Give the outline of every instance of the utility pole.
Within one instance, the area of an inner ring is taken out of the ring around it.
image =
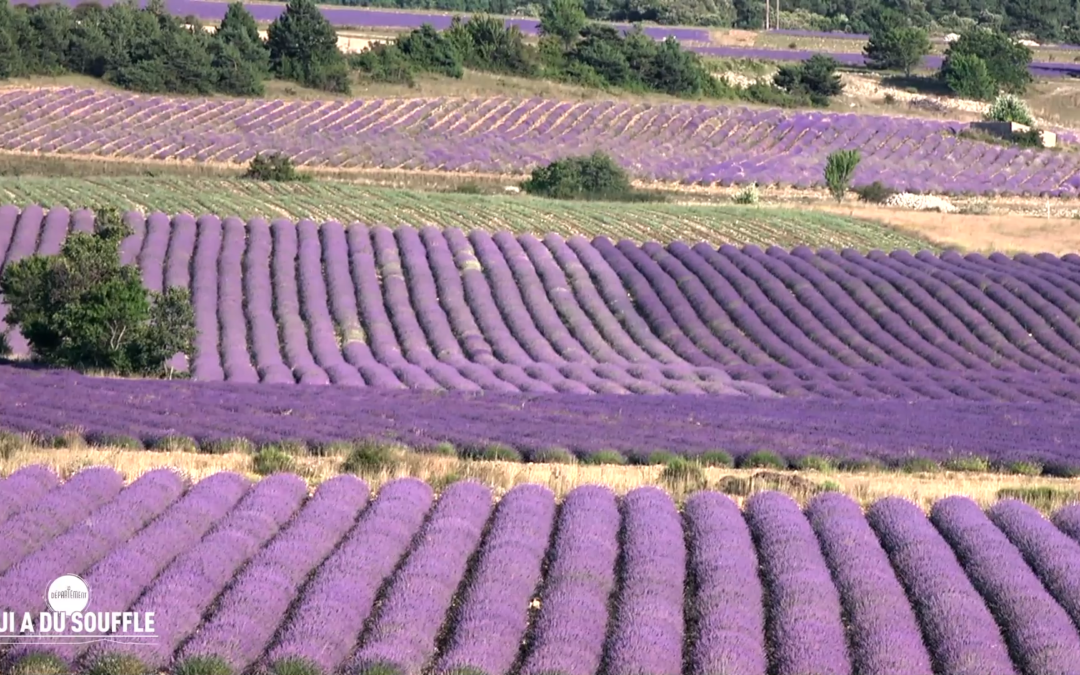
[[[770,29],[770,14],[771,0],[765,0],[765,21],[764,30],[767,31]]]

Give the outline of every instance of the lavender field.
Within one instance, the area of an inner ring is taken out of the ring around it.
[[[822,185],[825,157],[837,149],[858,148],[864,157],[852,181],[855,186],[879,181],[895,189],[916,192],[971,194],[1022,194],[1074,197],[1080,192],[1080,153],[1000,146],[958,137],[965,124],[898,117],[717,107],[698,104],[632,104],[609,101],[561,102],[538,99],[417,99],[298,101],[179,99],[67,88],[35,90],[10,90],[0,93],[0,151],[126,161],[170,161],[242,166],[259,152],[282,151],[303,167],[345,171],[369,167],[520,175],[561,157],[603,149],[639,180],[728,185],[738,184],[781,185],[808,188]]]
[[[619,498],[605,487],[587,486],[572,491],[559,503],[545,487],[520,484],[496,501],[487,486],[456,482],[436,497],[430,485],[403,478],[374,491],[354,476],[337,476],[311,494],[302,478],[280,473],[253,484],[238,474],[218,473],[189,487],[170,469],[150,471],[127,486],[111,468],[89,468],[62,483],[45,468],[27,467],[0,481],[0,531],[10,543],[0,556],[0,611],[38,612],[48,583],[65,572],[79,574],[90,586],[89,612],[154,612],[154,640],[90,644],[72,634],[9,647],[5,662],[65,665],[84,673],[118,655],[137,662],[142,672],[183,671],[202,661],[200,672],[411,673],[591,673],[786,675],[1074,674],[1080,659],[1078,584],[1080,506],[1065,507],[1049,519],[1020,501],[1000,501],[985,512],[965,497],[940,500],[928,514],[903,499],[886,498],[864,511],[840,493],[821,494],[803,508],[781,493],[759,493],[740,508],[724,494],[698,491],[680,507],[657,488],[645,487]],[[122,630],[111,634],[118,641],[134,634]]]

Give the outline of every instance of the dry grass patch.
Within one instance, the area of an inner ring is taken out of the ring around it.
[[[375,488],[400,477],[415,477],[440,489],[458,480],[475,480],[491,487],[498,496],[522,483],[544,484],[560,498],[581,485],[602,484],[621,494],[642,486],[659,486],[669,491],[677,501],[700,487],[724,491],[739,503],[752,493],[774,489],[785,493],[802,503],[824,491],[841,492],[866,505],[887,496],[900,496],[926,508],[944,496],[967,495],[984,507],[1001,498],[1023,498],[1046,512],[1077,499],[1076,480],[971,472],[907,473],[880,470],[866,473],[754,470],[707,467],[675,477],[661,465],[645,466],[523,463],[504,461],[475,461],[434,453],[412,453],[400,448],[387,448],[388,461],[359,467],[357,473]],[[0,458],[0,476],[6,476],[20,468],[34,464],[47,465],[66,478],[89,466],[109,466],[119,471],[130,481],[155,468],[172,467],[194,481],[222,471],[234,471],[256,479],[257,455],[236,453],[214,455],[185,452],[160,452],[85,448],[40,449],[28,446]],[[314,486],[340,473],[346,457],[339,454],[328,456],[293,456],[289,467]]]

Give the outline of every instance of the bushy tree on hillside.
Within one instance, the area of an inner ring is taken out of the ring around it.
[[[395,45],[402,55],[420,70],[439,74],[459,79],[464,75],[460,56],[456,52],[452,43],[430,24],[424,24],[421,28],[399,37],[395,41]]]
[[[910,75],[913,69],[921,63],[924,56],[929,53],[931,46],[926,30],[910,26],[892,26],[873,34],[864,49],[867,66],[874,69],[903,71],[906,75]]]
[[[774,85],[794,95],[805,95],[818,105],[826,105],[829,99],[842,93],[844,86],[839,75],[836,71],[840,64],[834,58],[821,54],[815,54],[801,64],[789,64],[781,66],[774,77]]]
[[[561,40],[565,49],[569,49],[585,27],[587,20],[583,0],[547,0],[540,16],[540,31],[542,35],[548,35],[556,37]]]
[[[992,99],[997,95],[999,90],[998,85],[990,75],[986,62],[978,56],[973,54],[960,54],[952,56],[947,63],[947,67],[942,68],[940,75],[951,91],[961,97],[987,101]]]
[[[340,93],[348,93],[350,89],[347,65],[344,56],[338,48],[336,31],[312,0],[290,0],[284,11],[269,27],[267,40],[271,70],[280,78],[295,81],[305,86]]]
[[[522,183],[522,189],[531,194],[559,199],[603,199],[620,200],[632,195],[633,191],[627,172],[608,155],[599,151],[587,156],[564,158],[534,169],[530,178]]]
[[[1016,94],[1023,94],[1032,78],[1028,68],[1032,60],[1032,51],[1026,46],[1015,42],[1002,32],[983,28],[974,28],[963,33],[958,40],[949,45],[939,75],[947,83],[968,81],[973,77],[969,72],[979,67],[969,57],[976,57],[984,63],[988,75],[997,88]],[[961,57],[967,57],[958,64],[957,59]]]
[[[228,7],[215,35],[222,44],[234,47],[246,64],[260,75],[269,74],[269,50],[259,33],[258,26],[250,12],[239,2],[232,2]]]
[[[849,187],[855,171],[861,160],[860,151],[853,149],[835,151],[827,156],[824,172],[824,176],[827,187],[838,203],[842,201]]]
[[[115,209],[98,211],[94,233],[72,233],[57,256],[32,256],[9,265],[0,278],[0,291],[9,305],[8,323],[19,328],[30,344],[35,356],[50,365],[83,369],[98,369],[123,375],[158,375],[165,371],[167,361],[178,352],[191,354],[195,337],[194,316],[187,289],[171,288],[160,295],[146,290],[137,267],[121,265],[118,248],[122,240],[133,232]]]

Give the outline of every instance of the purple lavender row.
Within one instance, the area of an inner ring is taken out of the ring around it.
[[[415,317],[437,359],[450,365],[485,391],[517,392],[517,388],[498,378],[489,367],[494,360],[488,347],[485,353],[487,364],[467,360],[447,314],[440,302],[440,296],[425,248],[418,232],[412,227],[399,227],[393,233],[399,250],[401,267],[408,287],[408,294],[415,309]]]
[[[521,485],[514,488],[500,499],[491,528],[484,541],[478,561],[463,596],[447,645],[432,669],[433,673],[458,673],[469,669],[492,675],[504,675],[510,671],[523,641],[528,623],[530,600],[541,579],[541,568],[553,526],[555,511],[554,495],[547,488],[535,485]]]
[[[684,508],[688,545],[688,568],[694,592],[687,621],[690,632],[687,675],[711,675],[715,673],[730,675],[765,675],[769,666],[766,653],[763,589],[758,574],[758,559],[749,530],[737,505],[728,496],[713,492],[698,492],[688,499]]]
[[[999,501],[989,509],[988,516],[1019,550],[1027,563],[1038,576],[1046,588],[1072,619],[1075,625],[1080,626],[1080,545],[1055,527],[1034,508],[1017,500],[1008,499]]]
[[[227,381],[242,383],[257,383],[260,377],[252,364],[248,349],[247,321],[244,312],[243,262],[247,225],[237,217],[227,217],[223,223],[222,247],[218,263],[218,302],[217,306],[220,328],[221,354],[224,373]]]
[[[302,317],[296,278],[296,261],[298,252],[297,227],[287,219],[276,219],[271,223],[272,243],[272,284],[274,303],[274,311],[283,340],[284,352],[287,364],[301,384],[329,384],[330,380],[326,372],[316,364],[309,348],[307,326]]]
[[[964,675],[1016,675],[1004,641],[992,615],[960,565],[950,547],[917,506],[900,498],[886,498],[875,503],[867,512],[868,522],[875,531],[917,615],[936,672]]]
[[[177,655],[177,662],[196,656],[218,656],[237,672],[242,672],[257,660],[271,641],[280,622],[303,583],[353,525],[367,502],[369,489],[366,483],[352,476],[342,475],[323,483],[292,522],[250,561],[216,603],[218,609],[198,630]]]
[[[222,225],[220,219],[214,216],[201,216],[197,222],[197,241],[194,258],[191,299],[194,310],[196,334],[195,345],[195,355],[192,365],[192,375],[194,379],[210,381],[222,381],[226,375],[221,364],[219,344],[218,303],[218,263],[222,242]]]
[[[168,288],[176,286],[186,288],[190,286],[190,271],[197,238],[197,226],[195,218],[189,214],[182,213],[174,216],[171,226],[171,235],[169,239],[164,280],[164,287]]]
[[[771,268],[784,269],[756,246],[750,245],[737,252],[734,248],[723,247],[720,252],[730,260],[744,277],[757,285],[761,293],[772,308],[772,313],[783,322],[793,324],[804,333],[809,342],[819,347],[821,351],[828,355],[826,364],[835,367],[858,367],[868,365],[859,353],[853,350],[825,327],[816,316],[800,303],[783,280],[777,277]]]
[[[138,211],[129,211],[124,214],[123,219],[132,229],[132,234],[122,241],[119,249],[121,265],[135,265],[138,261],[138,255],[146,236],[146,217]],[[73,221],[76,216],[72,215]]]
[[[683,660],[684,620],[684,584],[686,572],[686,552],[680,516],[669,495],[656,488],[643,486],[624,496],[620,509],[623,517],[622,570],[611,631],[606,649],[603,671],[618,674],[667,675],[681,672]]]
[[[30,507],[39,501],[51,490],[59,484],[59,479],[55,473],[47,467],[40,465],[32,465],[17,470],[5,479],[0,480],[0,523],[4,523],[24,509]]]
[[[810,524],[794,501],[781,493],[765,492],[749,497],[745,507],[745,517],[757,547],[767,598],[767,638],[774,647],[772,657],[777,675],[850,675],[852,669],[847,650],[840,598]]]
[[[358,523],[334,552],[320,565],[287,618],[276,645],[269,652],[266,661],[271,665],[292,661],[303,661],[314,665],[323,673],[333,673],[350,655],[373,609],[377,594],[385,579],[390,576],[424,522],[434,496],[430,487],[419,480],[408,478],[394,481],[382,487],[373,502],[361,515]]]
[[[235,473],[219,472],[198,482],[177,502],[163,514],[92,567],[83,577],[93,591],[88,611],[103,612],[126,611],[166,566],[178,555],[196,546],[200,538],[238,502],[251,485],[247,480]],[[89,643],[72,642],[50,645],[47,650],[71,666],[89,647]],[[20,657],[35,650],[29,647],[21,650]]]
[[[0,572],[6,572],[21,560],[39,549],[52,539],[116,496],[123,487],[123,478],[113,469],[102,467],[91,467],[80,472],[57,488],[49,492],[35,505],[17,513],[9,519],[0,523],[0,540],[5,543],[0,549]]]
[[[51,581],[65,574],[80,574],[163,512],[182,494],[184,486],[180,475],[171,469],[158,469],[145,474],[119,493],[116,498],[97,509],[85,519],[50,541],[0,575],[0,609],[12,610],[20,613],[42,610],[43,589],[47,589]]]
[[[1070,297],[1067,290],[1077,291],[1076,284],[1065,281],[1062,289],[1037,273],[1014,263],[1008,266],[1002,263],[1010,258],[993,254],[988,259],[978,254],[969,254],[958,260],[970,269],[981,271],[1006,287],[1012,286],[1017,279],[1024,285],[1017,287],[1026,302],[1037,308],[1039,312],[1055,330],[1061,333],[1071,344],[1080,344],[1076,322],[1080,320],[1080,309],[1076,302],[1080,297]]]
[[[442,387],[450,390],[479,391],[480,386],[466,378],[454,368],[436,358],[418,321],[405,279],[396,241],[393,232],[385,226],[378,226],[371,229],[372,245],[382,284],[383,295],[389,318],[407,359],[421,368]]]
[[[71,214],[71,232],[93,233],[95,228],[95,213],[89,209],[84,208],[77,210]]]
[[[967,282],[984,293],[988,299],[996,303],[1020,330],[1029,334],[1032,340],[1050,355],[1059,368],[1079,365],[1080,356],[1067,340],[1079,337],[1075,324],[1070,331],[1068,318],[1052,311],[1049,305],[1029,289],[1025,289],[1016,277],[1003,278],[998,275],[988,277],[985,270],[977,268],[954,252],[945,252],[939,257],[935,256],[929,264]],[[1049,322],[1056,324],[1053,328]]]
[[[271,237],[269,225],[260,217],[247,222],[248,238],[243,264],[244,294],[255,365],[262,382],[275,384],[296,383],[293,374],[281,358],[281,350],[278,338],[278,326],[273,311],[273,292],[270,267]]]
[[[883,253],[871,251],[861,263],[903,291],[916,307],[930,315],[935,321],[953,339],[985,361],[993,362],[1003,356],[1027,369],[1040,369],[1043,364],[1014,347],[991,323],[985,320],[947,284],[935,277],[923,274],[913,274],[910,267]]]
[[[592,675],[598,671],[602,659],[608,620],[608,602],[616,585],[615,570],[619,548],[618,541],[621,519],[615,495],[606,487],[591,485],[574,489],[564,499],[561,505],[551,559],[540,598],[540,608],[532,630],[533,636],[520,670],[521,675],[540,675],[544,673],[563,673],[567,675]]]
[[[466,292],[466,283],[473,284],[460,272],[443,230],[428,226],[421,231],[420,236],[425,247],[440,306],[445,310],[449,323],[467,358],[490,371],[498,378],[519,391],[541,391],[550,392],[554,390],[529,376],[519,364],[506,362],[502,335],[491,336],[482,331]],[[496,350],[500,355],[501,359],[496,357]]]
[[[952,547],[974,586],[983,596],[1002,629],[1011,653],[1020,670],[1027,675],[1064,675],[1075,672],[1080,665],[1080,637],[1068,614],[1057,604],[1025,562],[1021,553],[990,520],[974,501],[958,496],[945,498],[935,503],[930,514],[931,521]]]
[[[258,551],[297,511],[307,494],[307,487],[303,480],[292,474],[275,474],[262,480],[210,534],[171,563],[144,592],[130,609],[135,613],[154,612],[156,640],[140,644],[95,644],[86,655],[86,664],[92,667],[113,652],[135,656],[147,669],[156,670],[167,666],[174,651],[198,626],[203,614],[211,605],[240,567]],[[128,632],[118,631],[113,636],[122,637]]]
[[[1076,541],[1080,543],[1080,505],[1070,505],[1062,508],[1053,514],[1052,521],[1060,530]]]
[[[385,595],[361,641],[360,648],[344,670],[355,675],[379,665],[387,666],[405,673],[418,673],[434,655],[438,633],[466,571],[467,562],[479,543],[484,526],[492,509],[491,489],[477,483],[459,481],[442,493],[415,546],[390,582]]]
[[[357,369],[346,362],[338,345],[328,307],[327,290],[323,276],[322,255],[318,227],[314,222],[304,219],[295,226],[298,234],[298,277],[302,314],[310,333],[311,352],[317,364],[323,368],[333,383],[345,386],[362,387],[366,384]]]
[[[60,207],[50,209],[45,216],[36,253],[40,255],[55,255],[59,253],[67,235],[71,217],[70,211],[65,208]]]
[[[340,223],[331,221],[322,225],[320,229],[320,240],[330,312],[342,337],[342,357],[362,375],[369,386],[400,389],[404,386],[387,366],[377,361],[366,343],[367,337],[359,318],[355,291],[350,274],[349,263],[349,249],[344,230]]]
[[[931,659],[923,640],[916,617],[880,543],[864,517],[861,507],[848,497],[839,493],[827,493],[814,498],[806,507],[806,514],[817,536],[823,553],[839,591],[849,629],[848,634],[854,668],[861,675],[933,675]]]
[[[153,212],[146,219],[146,236],[141,250],[138,257],[139,266],[142,273],[143,284],[150,290],[156,292],[162,292],[164,288],[165,261],[168,249],[171,226],[169,216],[160,212]]]
[[[8,248],[0,270],[11,264],[34,254],[36,249],[39,232],[44,213],[40,206],[30,205],[20,212],[15,208],[15,220],[12,224],[10,244]],[[29,343],[18,329],[8,331],[7,336],[8,346],[13,354],[19,355],[28,354],[30,350]],[[7,314],[7,305],[0,302],[0,323]]]
[[[368,338],[371,350],[378,361],[389,367],[400,381],[410,388],[433,391],[441,389],[440,385],[421,367],[405,358],[388,315],[380,289],[381,287],[369,230],[365,225],[354,224],[346,230],[353,285],[358,294],[358,306]]]

